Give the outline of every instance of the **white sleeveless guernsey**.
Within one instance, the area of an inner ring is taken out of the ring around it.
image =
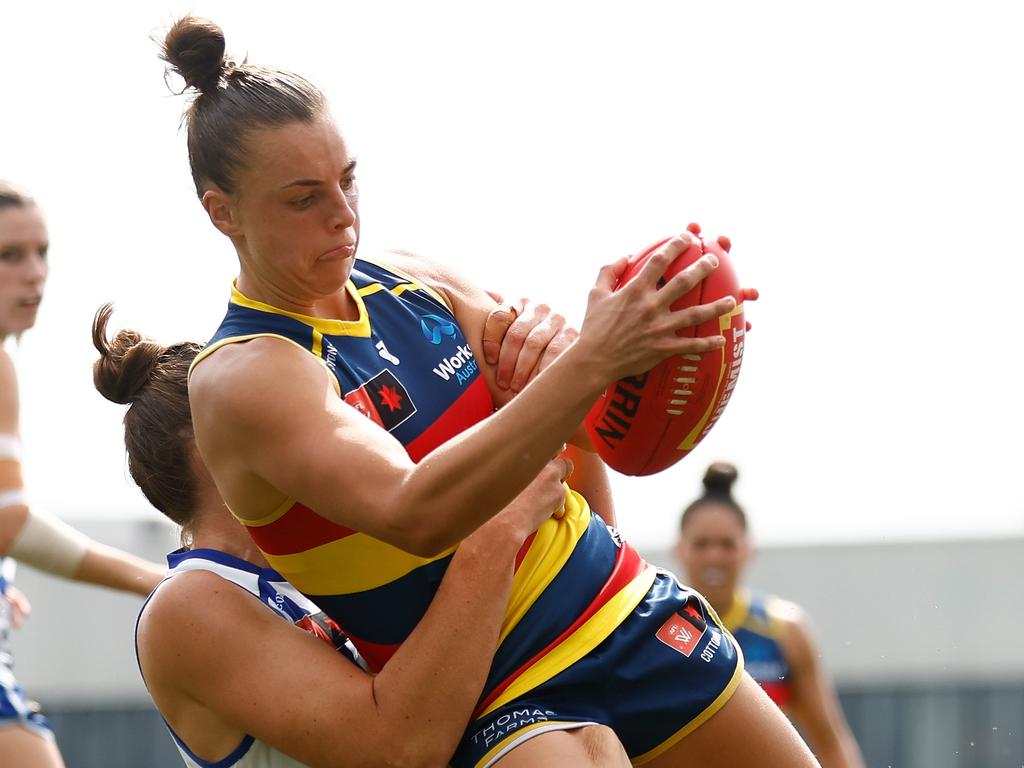
[[[282,617],[331,645],[363,669],[367,669],[351,644],[334,623],[313,604],[272,569],[264,568],[219,551],[207,549],[179,550],[168,555],[169,571],[164,581],[184,572],[196,570],[210,571],[246,590],[270,609]],[[251,736],[244,737],[238,747],[228,755],[216,761],[203,760],[194,754],[168,724],[168,729],[187,768],[303,768],[303,764]]]

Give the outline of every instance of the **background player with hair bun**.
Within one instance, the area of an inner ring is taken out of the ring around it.
[[[807,617],[797,605],[776,597],[752,592],[743,587],[743,573],[752,556],[746,513],[732,495],[732,487],[738,477],[738,470],[728,462],[714,462],[707,469],[703,479],[704,493],[685,508],[681,517],[676,556],[683,566],[688,581],[710,601],[743,651],[746,669],[771,697],[795,721],[824,768],[863,768],[862,756],[845,720],[834,690],[820,660],[820,654]]]
[[[64,765],[51,728],[34,703],[27,700],[13,673],[13,661],[8,638],[30,610],[27,601],[12,584],[15,560],[57,576],[145,595],[162,579],[164,568],[97,542],[29,503],[22,481],[17,376],[12,358],[3,342],[19,336],[34,325],[48,274],[48,232],[41,209],[26,191],[0,179],[0,764],[6,768],[53,768]]]

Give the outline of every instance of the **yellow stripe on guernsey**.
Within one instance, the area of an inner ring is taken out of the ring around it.
[[[404,576],[419,567],[448,556],[455,550],[454,546],[434,557],[426,558],[414,555],[362,533],[354,533],[348,536],[299,553],[284,555],[263,554],[270,566],[282,574],[287,574],[288,581],[303,593],[311,596],[324,595],[340,595],[366,591],[384,586]],[[345,568],[339,568],[338,563],[344,563]]]
[[[239,291],[236,284],[232,284],[231,303],[245,307],[292,318],[310,326],[323,335],[348,336],[369,338],[371,334],[369,316],[361,295],[352,281],[348,280],[344,287],[357,306],[358,316],[356,320],[348,321],[322,318],[290,312],[249,298]]]
[[[355,532],[343,538],[334,540],[318,547],[292,554],[278,555],[263,553],[271,568],[286,576],[289,582],[306,595],[332,595],[359,592],[379,587],[397,579],[420,566],[443,558],[455,551],[454,546],[431,558],[418,557],[362,533]],[[270,513],[258,519],[247,520],[231,512],[235,519],[246,527],[255,528],[272,524],[289,512],[295,505],[295,500],[289,497]],[[346,568],[338,568],[337,563],[345,563]]]
[[[778,598],[770,597],[765,600],[765,618],[750,611],[752,599],[748,589],[737,589],[734,594],[732,606],[722,617],[723,626],[731,633],[740,628],[744,628],[766,637],[777,639],[785,633],[786,627],[781,617],[780,602]]]
[[[480,716],[486,715],[507,704],[547,681],[588,654],[609,636],[627,617],[647,594],[653,585],[657,574],[657,569],[647,564],[641,572],[580,627],[560,644],[551,650],[515,680]]]
[[[453,312],[451,304],[447,298],[438,291],[426,285],[419,284],[415,278],[403,270],[388,263],[372,257],[362,257],[361,255],[360,259],[392,272],[396,275],[404,278],[408,281],[408,285],[398,285],[391,291],[395,295],[399,295],[405,290],[421,290],[431,295],[444,306]]]
[[[566,490],[565,511],[562,521],[549,520],[540,526],[527,554],[514,576],[510,599],[499,637],[499,646],[516,626],[525,614],[558,574],[575,549],[577,543],[587,530],[591,515],[589,507],[584,498],[563,483]]]

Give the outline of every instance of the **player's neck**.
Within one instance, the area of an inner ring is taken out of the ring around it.
[[[217,508],[198,511],[194,518],[192,529],[192,548],[197,549],[210,549],[223,552],[261,567],[270,567],[265,558],[241,525],[232,518],[226,506],[222,504]]]

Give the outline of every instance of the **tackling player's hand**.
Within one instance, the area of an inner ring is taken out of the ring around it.
[[[550,460],[534,480],[511,502],[501,511],[466,539],[463,545],[480,546],[492,549],[494,545],[511,544],[517,549],[549,517],[561,518],[565,513],[566,488],[563,484],[573,472],[573,464],[569,459],[560,456]]]

